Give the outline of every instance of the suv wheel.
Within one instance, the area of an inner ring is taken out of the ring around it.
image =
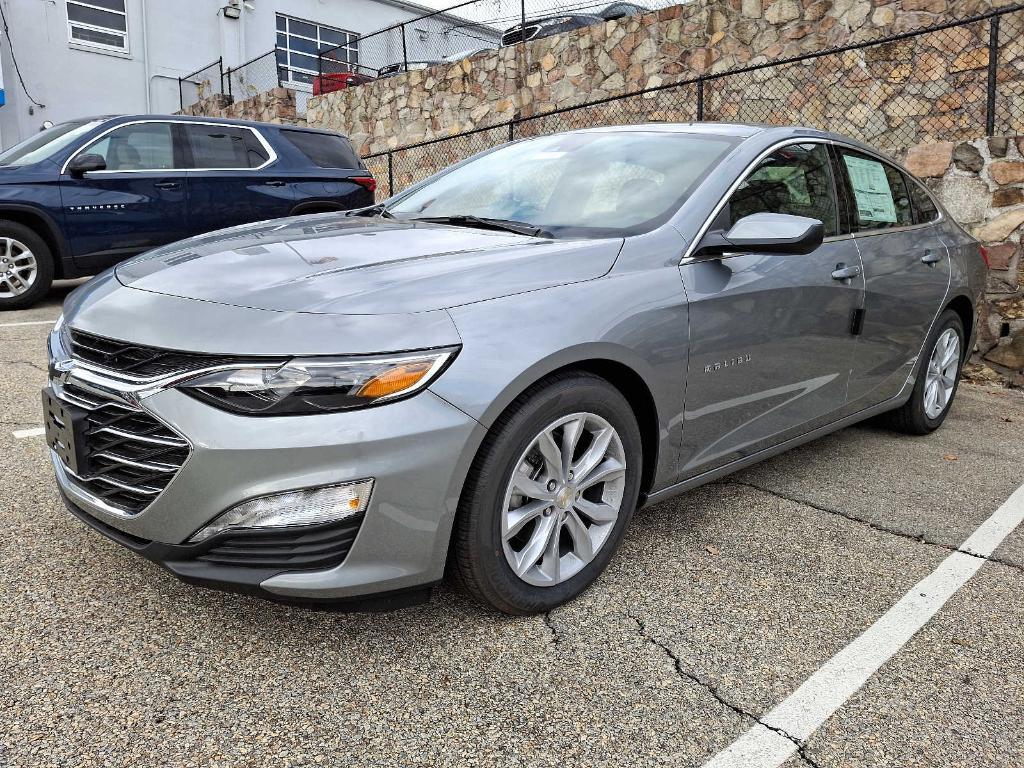
[[[453,545],[453,566],[460,581],[476,598],[506,613],[525,615],[545,611],[570,600],[594,582],[614,555],[637,503],[642,462],[641,439],[635,417],[626,399],[605,380],[583,373],[559,376],[521,395],[498,420],[474,461],[460,504]]]
[[[54,264],[50,249],[42,238],[27,226],[11,221],[0,221],[0,311],[26,308],[36,303],[48,292],[53,280]]]

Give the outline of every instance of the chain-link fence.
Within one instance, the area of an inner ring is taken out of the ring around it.
[[[268,52],[238,66],[225,71],[225,78],[227,86],[227,95],[234,101],[245,100],[287,83],[282,82],[282,72],[286,71],[286,65],[281,63],[283,50],[276,48]]]
[[[796,124],[836,131],[890,151],[929,141],[969,139],[984,133],[991,135],[1024,133],[1024,5],[1017,5],[962,20],[759,65],[745,67],[517,119],[450,137],[444,137],[365,157],[380,181],[379,197],[386,197],[452,163],[509,140],[592,126],[657,122],[728,121],[784,125]]]
[[[224,74],[222,57],[214,62],[178,79],[180,106],[183,111],[189,106],[212,96],[224,93]]]

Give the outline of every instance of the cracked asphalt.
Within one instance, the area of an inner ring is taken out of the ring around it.
[[[944,429],[926,438],[907,438],[869,424],[846,429],[735,475],[638,513],[606,575],[581,598],[542,617],[517,619],[486,612],[458,592],[439,587],[430,603],[390,614],[343,614],[294,608],[192,587],[85,528],[62,509],[41,438],[14,439],[11,431],[40,426],[39,390],[45,381],[45,325],[2,326],[56,318],[64,288],[40,308],[0,316],[0,569],[0,766],[700,766],[746,731],[930,573],[1024,481],[1024,394],[965,384]],[[827,766],[1024,766],[1024,529],[1011,534],[968,583],[784,764]]]

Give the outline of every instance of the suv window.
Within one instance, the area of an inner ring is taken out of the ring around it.
[[[107,171],[148,170],[162,170],[175,168],[172,135],[172,125],[168,123],[139,123],[120,126],[82,150],[79,154],[98,154],[105,159]]]
[[[916,181],[909,179],[907,182],[910,189],[910,194],[914,209],[914,223],[919,224],[932,222],[938,219],[938,210],[929,193]]]
[[[192,167],[198,169],[245,169],[259,167],[269,158],[266,153],[250,129],[223,125],[184,123],[183,127],[192,156]]]
[[[862,154],[846,150],[841,150],[843,162],[846,169],[854,204],[854,214],[853,231],[862,231],[907,226],[913,223],[912,209],[906,183],[902,173],[888,164]]]
[[[292,130],[281,130],[281,134],[316,166],[326,168],[357,169],[362,167],[352,147],[344,136]]]
[[[831,172],[828,150],[825,144],[809,143],[786,146],[770,155],[735,191],[729,201],[729,225],[733,225],[741,218],[755,213],[768,212],[803,216],[823,221],[826,236],[838,235],[837,203]]]

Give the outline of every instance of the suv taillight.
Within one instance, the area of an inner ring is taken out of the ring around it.
[[[350,177],[349,180],[363,187],[373,194],[377,190],[377,181],[371,176],[366,176],[364,177]]]

